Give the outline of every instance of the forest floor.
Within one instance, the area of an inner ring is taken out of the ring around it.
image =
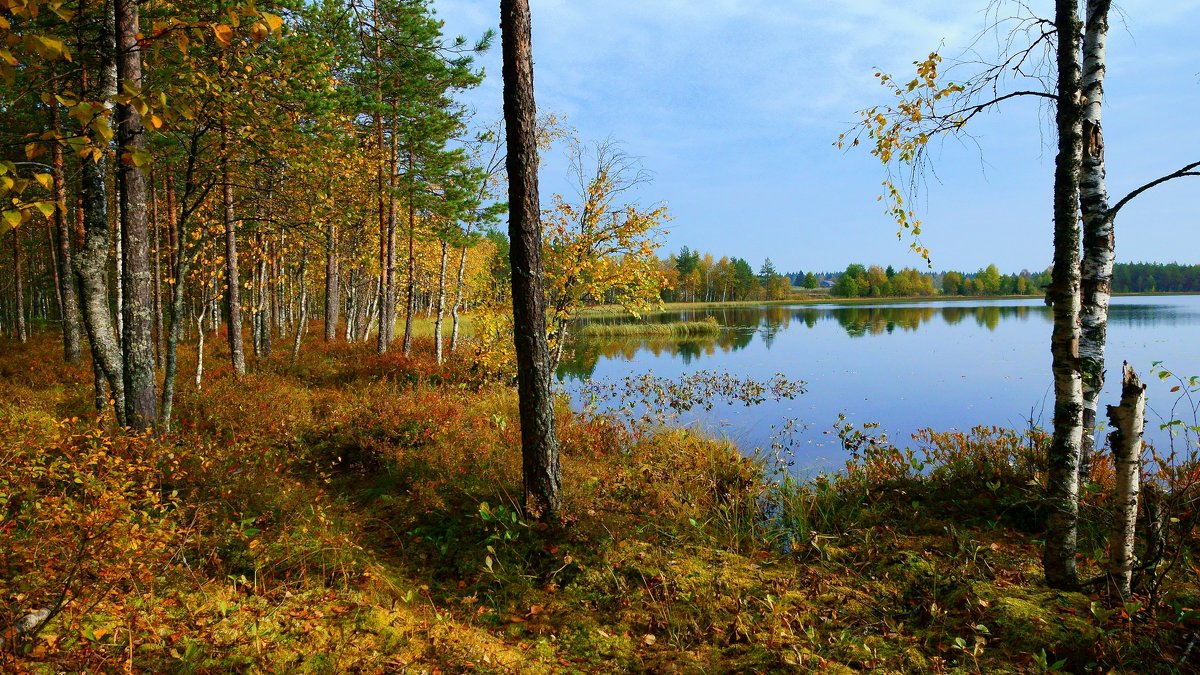
[[[282,349],[236,383],[220,347],[210,354],[203,390],[190,383],[194,353],[183,349],[176,431],[156,438],[130,438],[92,411],[91,366],[63,366],[56,336],[45,332],[26,345],[0,341],[0,670],[7,672],[117,671],[138,672],[847,672],[1196,672],[1196,572],[1183,564],[1151,601],[1115,602],[1102,593],[1062,593],[1045,588],[1040,573],[1037,445],[1008,431],[938,437],[923,469],[911,453],[874,449],[862,435],[845,440],[865,455],[849,472],[802,484],[780,479],[782,466],[743,457],[729,445],[680,430],[637,431],[559,410],[565,506],[562,526],[544,527],[521,518],[520,445],[514,392],[502,384],[480,383],[466,358],[440,369],[432,362],[430,341],[418,341],[416,357],[376,356],[372,345],[306,343],[298,364]],[[52,617],[31,633],[18,636],[17,622],[37,609],[52,609]],[[1095,573],[1097,561],[1082,557],[1083,574]]]

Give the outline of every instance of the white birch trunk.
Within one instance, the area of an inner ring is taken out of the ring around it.
[[[1104,364],[1108,315],[1115,250],[1114,228],[1110,212],[1105,176],[1104,142],[1101,122],[1103,105],[1108,17],[1111,0],[1087,0],[1083,49],[1083,74],[1081,82],[1083,97],[1082,122],[1083,148],[1080,181],[1080,201],[1083,223],[1083,257],[1081,269],[1081,287],[1082,291],[1080,353],[1084,408],[1080,471],[1081,479],[1086,477],[1094,447],[1098,397],[1104,383]]]
[[[445,292],[446,280],[446,272],[448,253],[448,243],[442,240],[437,301],[437,310],[434,333],[436,362],[440,366],[443,362],[443,349],[442,330],[444,321],[446,296]]]
[[[1130,597],[1132,573],[1135,562],[1134,551],[1139,495],[1139,483],[1143,442],[1145,398],[1145,386],[1126,362],[1123,368],[1122,394],[1119,406],[1108,406],[1108,416],[1114,430],[1109,436],[1114,458],[1116,489],[1116,503],[1119,511],[1110,541],[1110,561],[1108,571],[1122,599]]]
[[[456,298],[451,310],[452,322],[452,330],[449,349],[451,354],[455,353],[457,348],[460,328],[460,315],[463,299],[465,269],[467,254],[467,247],[463,246],[461,250],[459,265],[457,273]]]

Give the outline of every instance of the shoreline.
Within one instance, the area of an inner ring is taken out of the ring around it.
[[[730,309],[764,307],[780,307],[826,305],[906,305],[936,302],[962,302],[1008,300],[1028,300],[1045,298],[1042,294],[979,296],[927,296],[919,297],[839,298],[823,294],[818,296],[780,300],[757,300],[684,303],[679,302],[665,303],[659,308],[652,308],[642,312],[643,316],[677,311],[711,309]],[[585,308],[576,313],[573,319],[610,318],[616,316],[631,316],[625,309],[614,305],[599,305]],[[1200,295],[1198,292],[1144,292],[1114,293],[1111,297],[1167,297]]]

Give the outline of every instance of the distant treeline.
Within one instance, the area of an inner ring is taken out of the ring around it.
[[[1114,268],[1113,288],[1115,292],[1200,292],[1200,265],[1183,265],[1176,263],[1139,263],[1116,264]]]
[[[660,262],[669,284],[659,294],[665,302],[707,302],[761,300],[785,300],[793,291],[825,289],[834,297],[897,297],[1042,295],[1050,282],[1050,270],[1004,274],[993,264],[973,272],[959,271],[925,272],[911,268],[896,270],[891,266],[852,264],[840,272],[778,272],[768,257],[756,271],[746,259],[725,257],[718,258],[685,247]],[[1200,266],[1174,263],[1119,263],[1114,266],[1113,291],[1117,293],[1144,292],[1200,292]]]
[[[994,264],[973,273],[954,271],[923,273],[907,268],[899,272],[878,266],[865,267],[860,264],[851,264],[841,273],[816,275],[821,285],[829,287],[831,295],[842,297],[920,297],[937,295],[976,296],[1041,295],[1050,283],[1050,270],[1002,274]],[[1144,292],[1200,292],[1200,265],[1184,265],[1176,263],[1119,263],[1114,266],[1113,293]],[[807,279],[810,275],[790,275],[792,279]]]
[[[704,302],[762,300],[782,300],[788,297],[793,288],[789,277],[778,272],[769,258],[764,261],[757,274],[748,261],[740,258],[723,257],[716,259],[710,254],[702,254],[685,246],[678,254],[673,254],[660,262],[667,284],[659,294],[664,302]]]

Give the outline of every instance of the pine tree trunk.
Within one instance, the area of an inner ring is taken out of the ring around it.
[[[561,473],[553,407],[552,377],[546,334],[544,279],[541,256],[542,236],[538,190],[536,129],[530,11],[528,0],[501,0],[501,19],[504,95],[504,115],[508,131],[506,164],[509,182],[509,211],[510,259],[522,448],[524,509],[528,517],[544,521],[557,521],[561,506]]]
[[[337,338],[336,332],[340,307],[339,290],[339,269],[337,251],[337,237],[336,226],[332,221],[327,225],[326,242],[325,306],[324,326],[325,330],[324,338],[327,343],[334,342]]]
[[[79,363],[81,359],[81,344],[79,307],[76,292],[75,278],[72,269],[72,238],[67,216],[65,166],[62,146],[56,142],[51,144],[51,162],[55,205],[54,224],[57,234],[58,257],[57,261],[61,300],[61,312],[64,347],[64,360],[69,363]],[[57,104],[49,106],[52,130],[58,135],[61,131]]]
[[[47,240],[49,253],[51,258],[50,263],[47,267],[52,276],[55,302],[58,309],[58,316],[61,321],[63,314],[63,307],[62,286],[58,272],[59,268],[57,260],[58,252],[55,239],[56,239],[55,225],[53,219],[48,219],[46,224],[47,226]],[[50,321],[48,309],[45,318]]]
[[[1127,362],[1123,367],[1122,394],[1119,406],[1108,406],[1108,416],[1114,430],[1109,436],[1114,461],[1118,515],[1110,541],[1110,554],[1109,573],[1122,599],[1130,597],[1137,521],[1145,402],[1145,387]]]
[[[412,196],[410,195],[408,214],[408,228],[407,239],[408,251],[406,289],[406,314],[405,329],[403,339],[403,355],[411,356],[413,323],[413,317],[416,311],[415,253],[415,207],[412,202]],[[412,169],[412,161],[410,156],[409,168]]]
[[[1082,147],[1080,92],[1080,20],[1075,0],[1056,0],[1058,92],[1056,121],[1058,133],[1058,151],[1055,164],[1054,195],[1054,260],[1048,298],[1053,304],[1053,324],[1051,348],[1055,398],[1052,442],[1048,456],[1047,505],[1049,509],[1043,564],[1047,584],[1060,590],[1077,588],[1076,551],[1078,511],[1078,476],[1083,410],[1082,381],[1079,362],[1080,265],[1079,200],[1078,194]]]
[[[1083,49],[1083,73],[1081,86],[1084,98],[1082,127],[1083,145],[1080,197],[1083,223],[1083,259],[1081,273],[1082,302],[1080,351],[1083,389],[1083,429],[1080,468],[1080,480],[1086,478],[1094,450],[1098,399],[1104,384],[1107,325],[1115,251],[1114,226],[1110,216],[1105,177],[1104,142],[1101,123],[1106,67],[1106,47],[1110,0],[1087,0]]]
[[[222,122],[221,156],[223,215],[226,243],[226,286],[228,338],[231,354],[231,360],[235,377],[240,379],[247,372],[241,332],[242,320],[240,302],[240,283],[232,185],[229,168],[228,129]]]

